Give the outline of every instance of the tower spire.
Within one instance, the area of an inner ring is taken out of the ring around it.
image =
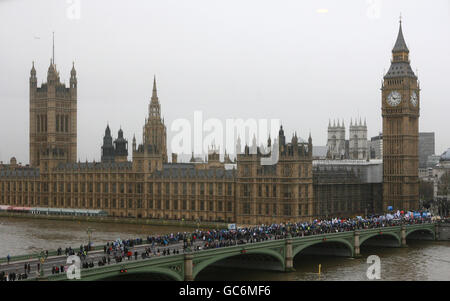
[[[402,21],[401,16],[400,14],[399,26],[399,30],[396,42],[392,52],[405,52],[409,53],[409,50],[407,46],[403,35],[402,28]]]
[[[152,94],[152,98],[157,98],[157,94],[156,81],[156,75],[154,75],[153,89]]]

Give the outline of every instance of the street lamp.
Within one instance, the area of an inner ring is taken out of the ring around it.
[[[92,229],[88,227],[86,231],[86,232],[88,235],[88,249],[90,249],[91,243],[91,235],[94,229]]]
[[[45,256],[44,251],[41,251],[39,260],[40,264],[39,277],[43,277],[44,275],[44,270]]]

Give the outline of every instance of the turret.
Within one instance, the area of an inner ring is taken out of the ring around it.
[[[76,72],[76,71],[74,67],[74,61],[73,64],[71,71],[70,84],[70,88],[72,94],[73,92],[76,98],[77,81]]]
[[[118,132],[118,138],[114,141],[115,147],[115,161],[124,162],[122,161],[127,161],[128,153],[128,149],[127,147],[128,143],[126,139],[124,139],[122,129],[120,128]]]
[[[279,137],[278,139],[280,147],[284,147],[285,145],[285,137],[283,127],[281,124],[279,132]]]
[[[110,129],[108,124],[105,130],[105,134],[103,138],[103,144],[101,148],[102,151],[101,162],[114,162],[114,150],[113,141]]]
[[[34,98],[34,95],[36,91],[37,87],[37,82],[36,71],[34,65],[34,60],[32,63],[32,68],[30,72],[30,99]]]

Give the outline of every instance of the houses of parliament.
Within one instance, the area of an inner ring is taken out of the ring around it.
[[[405,210],[418,209],[418,146],[419,88],[417,78],[411,69],[406,45],[400,24],[397,40],[392,53],[391,67],[385,76],[382,88],[382,106],[384,145],[382,163],[365,160],[318,160],[314,158],[311,135],[306,142],[295,135],[289,141],[282,126],[274,142],[267,140],[268,154],[255,145],[237,146],[234,162],[227,154],[221,162],[218,150],[210,149],[206,160],[200,162],[193,156],[189,163],[177,162],[177,154],[172,154],[171,163],[168,159],[166,127],[161,116],[161,108],[155,78],[140,145],[134,136],[130,150],[121,128],[115,141],[107,124],[101,149],[101,162],[77,162],[77,93],[78,85],[75,65],[71,69],[69,87],[61,82],[53,57],[48,68],[47,82],[38,87],[34,62],[29,78],[30,115],[29,142],[30,164],[22,167],[13,157],[9,164],[0,164],[0,205],[32,207],[87,209],[100,209],[115,217],[225,222],[244,224],[266,224],[307,220],[328,216],[350,216],[384,212],[387,206]],[[261,160],[275,150],[279,153],[277,164],[262,165]]]

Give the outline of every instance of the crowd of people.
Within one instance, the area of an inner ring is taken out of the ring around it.
[[[284,239],[288,237],[302,237],[307,236],[386,227],[397,226],[411,224],[428,223],[433,220],[429,213],[414,214],[409,212],[397,211],[396,213],[376,216],[349,218],[317,219],[310,222],[287,223],[246,227],[241,227],[236,229],[208,230],[198,230],[191,232],[181,232],[164,235],[148,236],[145,241],[140,238],[107,242],[103,247],[104,254],[97,263],[98,266],[103,266],[112,262],[119,263],[125,260],[135,260],[163,256],[180,254],[181,252],[197,251],[265,241],[270,240]],[[87,256],[92,249],[92,245],[81,245],[78,251],[71,248],[66,248],[64,254],[68,256],[77,254],[80,258],[82,263],[81,267],[85,269],[95,267],[94,261]],[[25,274],[12,273],[8,275],[3,272],[0,276],[0,280],[16,280],[25,279],[30,272],[30,266],[25,264]],[[65,266],[52,266],[52,274],[64,273]],[[135,247],[147,243],[144,249],[140,254]],[[59,247],[56,255],[62,255],[63,250]],[[48,250],[44,255],[48,258]]]

